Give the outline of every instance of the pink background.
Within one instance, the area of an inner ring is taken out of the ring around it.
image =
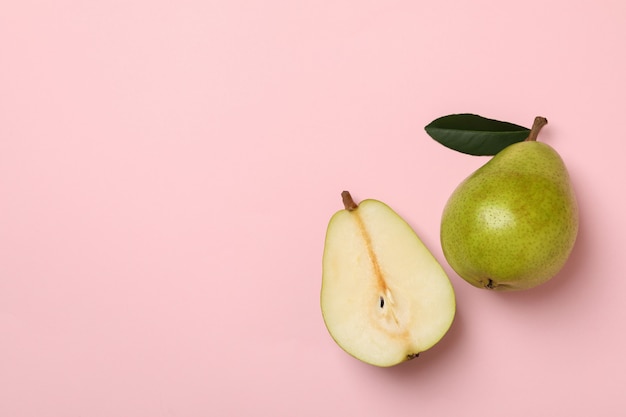
[[[626,321],[624,157],[626,4],[622,0],[424,1],[161,0],[61,1],[3,1],[0,7],[0,413],[1,417],[147,416],[618,416],[626,410]],[[579,198],[582,228],[570,261],[557,279],[525,293],[499,294],[474,289],[459,278],[444,260],[438,239],[441,210],[456,184],[487,160],[448,151],[427,136],[422,127],[438,116],[457,112],[471,112],[528,126],[537,114],[551,120],[539,139],[553,145],[567,162]],[[450,274],[459,301],[456,322],[442,342],[410,363],[390,369],[373,368],[348,356],[334,344],[323,325],[319,305],[323,240],[328,219],[341,205],[339,193],[346,188],[356,197],[384,200],[408,220]]]

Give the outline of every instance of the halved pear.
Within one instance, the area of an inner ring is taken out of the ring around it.
[[[342,192],[345,208],[334,214],[329,223],[324,246],[321,297],[321,310],[326,327],[337,344],[348,353],[363,362],[382,367],[389,367],[413,358],[434,345],[446,334],[453,321],[456,308],[454,290],[447,275],[441,266],[407,223],[387,205],[377,200],[364,200],[358,206],[353,200],[349,192]]]

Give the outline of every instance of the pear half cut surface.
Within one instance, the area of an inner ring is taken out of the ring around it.
[[[350,355],[364,362],[381,367],[389,367],[413,358],[434,345],[446,334],[454,319],[456,307],[454,290],[447,275],[441,266],[407,223],[387,205],[377,200],[365,200],[357,205],[345,190],[342,195],[346,208],[335,213],[329,222],[324,246],[321,297],[321,310],[326,327],[337,344]]]
[[[529,289],[546,282],[559,272],[566,262],[573,248],[577,235],[579,221],[577,202],[567,169],[559,154],[549,145],[536,141],[536,133],[547,120],[538,117],[535,135],[527,140],[506,147],[461,183],[451,195],[443,211],[440,235],[443,252],[451,267],[465,280],[476,287],[500,291]]]

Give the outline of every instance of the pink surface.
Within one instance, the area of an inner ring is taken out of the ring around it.
[[[617,416],[626,408],[624,221],[624,132],[626,6],[622,0],[544,1],[286,1],[56,1],[27,0],[0,5],[0,415],[10,417],[147,416]],[[528,126],[537,114],[551,120],[539,138],[557,148],[569,167],[581,206],[581,230],[572,258],[560,275],[545,286],[524,293],[494,294],[468,286],[445,263],[438,240],[440,213],[454,186],[487,160],[451,152],[428,138],[422,127],[435,118],[455,112],[471,112]],[[449,273],[458,297],[458,316],[445,340],[410,363],[390,369],[373,368],[348,356],[332,342],[318,308],[323,240],[328,219],[341,205],[339,193],[348,188],[357,199],[374,198],[387,202],[408,220]]]

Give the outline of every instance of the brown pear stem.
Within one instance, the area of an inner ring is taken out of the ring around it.
[[[351,211],[352,211],[358,208],[358,206],[353,199],[351,195],[348,191],[343,191],[341,194],[343,202],[344,205],[346,210]]]
[[[547,119],[545,117],[537,116],[534,120],[534,122],[529,134],[528,138],[524,140],[527,141],[536,141],[539,133],[542,128],[548,123]]]

